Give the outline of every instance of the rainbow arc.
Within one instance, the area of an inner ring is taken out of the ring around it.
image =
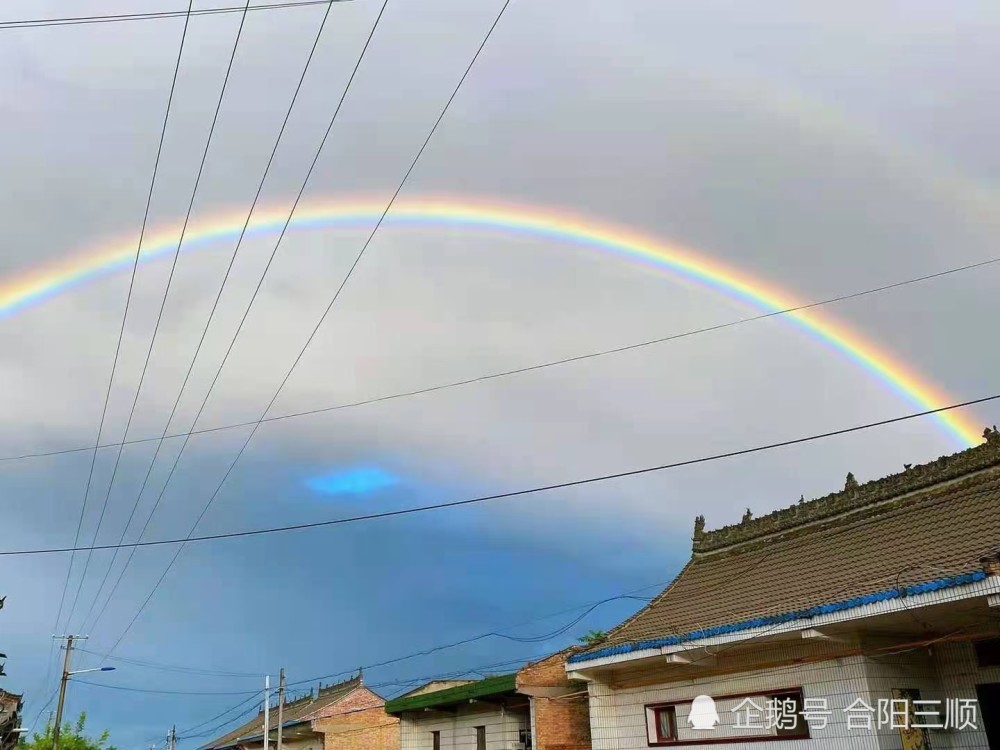
[[[398,201],[385,222],[391,226],[446,226],[521,234],[567,242],[649,264],[770,313],[803,305],[794,295],[736,268],[724,264],[702,253],[621,227],[553,209],[442,198]],[[790,311],[781,316],[861,367],[891,390],[923,411],[953,402],[939,387],[883,348],[830,317],[811,309]],[[63,261],[30,271],[0,285],[0,315],[10,315],[98,278],[130,267],[135,257],[135,239],[101,243]],[[385,206],[374,201],[344,201],[328,199],[300,205],[290,225],[297,229],[342,228],[372,226]],[[247,216],[234,213],[214,216],[188,227],[183,249],[186,253],[239,235]],[[980,432],[969,415],[953,411],[934,416],[951,439],[966,447],[980,443]],[[182,230],[179,224],[148,233],[140,258],[145,263],[175,251]],[[280,231],[288,212],[270,208],[255,214],[248,227],[248,234],[260,235]]]

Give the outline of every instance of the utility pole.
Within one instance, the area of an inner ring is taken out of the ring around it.
[[[269,675],[265,675],[264,702],[264,710],[263,719],[264,717],[263,730],[264,750],[269,750],[269,690],[270,688]],[[57,750],[57,748],[52,749]]]
[[[282,750],[283,709],[285,698],[285,671],[282,666],[279,673],[278,706],[277,733],[277,746],[276,750]]]
[[[168,750],[176,750],[176,725],[173,725],[168,735],[168,742],[167,744]]]
[[[70,635],[66,636],[55,636],[66,641],[64,662],[60,685],[59,694],[53,730],[53,741],[52,750],[59,750],[59,744],[65,696],[70,673],[70,659],[73,646],[75,640],[85,639],[86,637]]]

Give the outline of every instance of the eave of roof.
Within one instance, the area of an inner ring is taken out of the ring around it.
[[[988,576],[982,569],[958,575],[934,580],[899,588],[886,589],[875,593],[786,613],[752,619],[662,638],[620,644],[569,656],[567,663],[575,664],[645,650],[677,645],[691,641],[800,620],[807,620],[825,614],[846,611],[874,603],[951,588],[984,580]]]
[[[234,747],[240,744],[251,742],[263,741],[263,732],[261,731],[255,735],[249,736],[241,736],[227,747]],[[282,729],[288,728],[311,723],[312,719],[306,718],[282,723]],[[269,736],[274,736],[277,731],[277,726],[270,728]]]
[[[470,684],[419,695],[407,698],[399,698],[385,703],[385,711],[389,714],[398,714],[406,711],[450,705],[472,699],[512,692],[516,690],[516,673],[488,678]]]

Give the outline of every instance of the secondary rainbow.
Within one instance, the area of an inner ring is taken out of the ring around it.
[[[625,228],[549,208],[521,207],[504,203],[486,203],[448,198],[399,201],[387,218],[385,226],[447,226],[523,234],[577,244],[646,263],[694,281],[770,313],[802,305],[794,296],[696,251]],[[952,402],[943,391],[863,336],[813,309],[789,312],[781,315],[857,363],[909,402],[921,409],[932,409]],[[99,277],[130,268],[135,256],[135,238],[103,243],[56,263],[34,269],[9,282],[0,282],[0,316],[9,315]],[[373,201],[324,200],[300,205],[290,225],[295,228],[372,227],[385,206]],[[187,253],[239,235],[247,216],[236,212],[217,215],[188,227],[182,250]],[[934,415],[950,437],[964,447],[980,443],[979,431],[969,417],[957,411]],[[180,224],[148,232],[140,258],[144,262],[175,252],[180,235]],[[287,208],[258,211],[250,223],[247,233],[262,234],[279,231],[287,218]]]

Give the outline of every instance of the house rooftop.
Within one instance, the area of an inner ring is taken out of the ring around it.
[[[445,689],[397,698],[386,702],[385,709],[388,714],[398,715],[406,711],[442,708],[468,702],[475,699],[514,693],[516,689],[516,673],[487,678],[467,684]]]
[[[320,684],[315,694],[312,690],[305,696],[294,701],[288,701],[284,704],[282,726],[287,727],[309,721],[320,711],[338,702],[363,684],[361,673],[345,681],[324,686]],[[254,718],[219,738],[203,746],[200,750],[220,750],[233,747],[242,743],[256,741],[263,742],[263,708]],[[269,731],[275,731],[278,725],[277,710],[273,707],[269,715]]]
[[[472,684],[477,681],[464,679],[458,680],[452,680],[439,679],[429,681],[401,695],[397,696],[396,700],[429,693],[436,692],[446,689]]]
[[[985,431],[982,445],[860,485],[850,473],[843,490],[754,519],[748,511],[741,523],[706,532],[704,516],[696,518],[691,559],[671,585],[642,610],[611,631],[603,642],[569,658],[572,663],[663,644],[658,641],[680,642],[766,623],[769,618],[794,619],[830,606],[846,607],[867,597],[920,587],[956,585],[984,575],[984,566],[1000,554],[1000,434],[995,427]]]

